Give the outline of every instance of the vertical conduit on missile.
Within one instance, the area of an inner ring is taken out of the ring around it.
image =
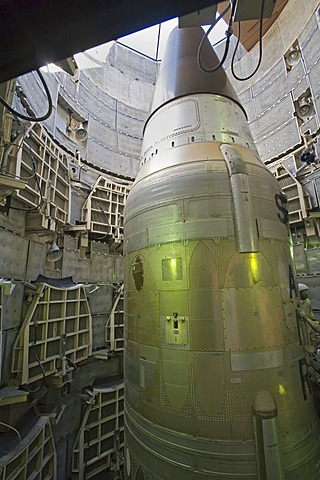
[[[259,472],[259,480],[284,480],[284,475],[281,463],[280,443],[279,438],[278,416],[276,404],[270,392],[263,390],[258,392],[253,405],[253,417],[255,432],[255,436],[257,456],[257,460]]]
[[[248,173],[246,164],[238,150],[226,144],[222,144],[220,149],[227,166],[230,178],[234,213],[234,224],[237,244],[237,248],[240,253],[253,253],[259,251],[257,228],[255,219],[253,213],[252,200],[249,183]]]

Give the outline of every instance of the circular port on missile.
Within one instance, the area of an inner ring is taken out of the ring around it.
[[[141,290],[143,286],[144,276],[144,270],[142,261],[140,256],[138,254],[134,259],[131,268],[134,281],[136,289],[139,291]]]

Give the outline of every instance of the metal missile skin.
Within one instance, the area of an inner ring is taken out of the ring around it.
[[[314,480],[319,478],[319,422],[308,386],[296,312],[297,295],[289,241],[285,200],[275,179],[259,159],[250,134],[245,114],[223,70],[208,75],[199,70],[195,56],[203,34],[202,28],[193,27],[186,29],[176,29],[171,33],[155,90],[152,112],[145,125],[140,171],[127,200],[125,212],[125,429],[125,474],[129,480],[197,480],[201,479],[288,480]],[[204,62],[209,68],[219,63],[208,41],[204,46]]]

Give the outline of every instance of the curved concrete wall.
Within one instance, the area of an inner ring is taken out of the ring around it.
[[[258,72],[249,81],[241,82],[234,79],[229,68],[228,73],[248,114],[251,130],[262,160],[269,161],[281,155],[302,143],[301,132],[309,130],[312,134],[318,129],[320,114],[320,85],[319,81],[320,67],[320,41],[319,20],[317,10],[318,0],[312,0],[302,3],[297,0],[290,0],[274,24],[263,38],[263,60]],[[300,132],[295,112],[295,102],[309,87],[315,107],[315,114],[309,121],[307,125],[303,125]],[[235,71],[239,77],[244,77],[254,70],[259,58],[259,46],[257,46],[241,58],[235,65]],[[284,55],[292,44],[297,41],[303,55],[299,61],[288,73],[285,64]]]
[[[132,178],[137,175],[144,122],[147,116],[157,70],[157,65],[154,61],[118,44],[114,43],[105,62],[96,67],[80,71],[79,78],[75,79],[64,73],[44,73],[53,97],[54,111],[50,118],[43,123],[57,141],[71,152],[80,151],[81,157],[91,164],[102,168],[115,174],[119,174]],[[31,72],[17,79],[19,84],[36,114],[42,114],[46,108],[46,98],[41,84],[35,72]],[[88,137],[86,143],[78,143],[71,139],[67,132],[68,120],[68,112],[79,121],[87,122]],[[20,102],[15,98],[15,108],[21,109]]]

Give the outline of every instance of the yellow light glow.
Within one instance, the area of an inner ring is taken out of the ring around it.
[[[253,253],[251,254],[250,255],[250,268],[251,274],[254,278],[255,277],[258,275],[258,265],[257,254]]]
[[[284,395],[286,392],[284,387],[282,386],[284,385],[279,385],[278,387],[278,391],[280,395]]]
[[[175,258],[171,258],[170,261],[171,267],[174,268],[175,268],[177,264],[177,260]]]

